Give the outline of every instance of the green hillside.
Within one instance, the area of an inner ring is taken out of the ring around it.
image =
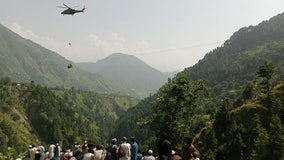
[[[13,83],[9,78],[0,79],[0,109],[1,113],[0,124],[0,141],[3,147],[0,150],[0,160],[1,158],[1,153],[7,154],[7,147],[12,147],[17,154],[24,152],[29,144],[39,145],[41,143],[48,145],[52,143],[60,142],[64,148],[70,147],[75,140],[82,142],[86,140],[91,140],[95,142],[108,143],[109,136],[113,131],[115,127],[114,121],[115,121],[130,108],[136,104],[137,104],[138,100],[127,96],[118,96],[106,94],[99,94],[94,92],[71,89],[52,89],[31,83],[32,84],[21,84]]]
[[[5,27],[0,24],[0,77],[10,77],[14,81],[20,83],[28,83],[32,81],[37,84],[40,84],[45,86],[54,87],[69,88],[73,87],[78,88],[84,90],[89,90],[101,93],[113,93],[118,94],[131,95],[136,96],[135,92],[131,91],[120,85],[116,83],[97,74],[92,74],[83,70],[79,68],[71,62],[66,59],[58,54],[39,45],[29,40],[25,39],[14,33]],[[67,68],[69,63],[73,64],[73,68]]]
[[[167,84],[163,85],[157,93],[151,97],[146,99],[130,110],[124,115],[118,119],[118,126],[123,124],[129,126],[136,126],[128,129],[128,135],[135,135],[143,142],[147,142],[146,146],[154,146],[156,138],[162,132],[168,133],[175,149],[180,152],[181,146],[185,137],[190,136],[195,137],[195,142],[201,153],[201,159],[241,159],[240,155],[243,155],[249,159],[266,159],[269,152],[262,153],[260,152],[270,150],[262,145],[259,148],[255,147],[262,142],[260,138],[265,138],[265,143],[273,149],[273,144],[279,148],[273,153],[272,157],[279,159],[283,154],[283,146],[284,132],[282,132],[284,121],[282,112],[283,104],[283,98],[284,64],[284,34],[283,30],[284,26],[284,13],[276,16],[255,26],[245,27],[236,32],[221,46],[206,54],[206,56],[195,65],[187,68],[172,79]],[[266,63],[271,64],[275,67],[273,76],[269,81],[269,91],[265,91],[263,84],[267,83],[264,77],[260,77],[257,73],[262,65]],[[280,128],[279,134],[270,131],[277,126]],[[117,128],[116,134],[123,133],[123,129]],[[274,96],[267,98],[267,92]],[[137,136],[140,131],[146,134]],[[130,117],[134,118],[129,121]]]
[[[258,66],[262,64],[265,61],[273,62],[278,68],[277,73],[280,80],[284,78],[284,48],[284,34],[283,30],[284,26],[284,12],[272,18],[268,21],[264,21],[256,26],[245,27],[234,33],[222,46],[217,48],[205,55],[206,56],[195,65],[184,70],[185,73],[189,74],[192,79],[204,79],[210,86],[214,88],[214,94],[224,97],[228,96],[228,93],[222,91],[226,89],[231,90],[236,96],[240,86],[256,78],[255,72]]]

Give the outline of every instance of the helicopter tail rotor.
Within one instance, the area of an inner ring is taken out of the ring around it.
[[[83,13],[86,8],[85,9],[85,6],[82,10]]]

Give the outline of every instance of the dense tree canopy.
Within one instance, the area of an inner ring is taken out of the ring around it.
[[[152,119],[150,123],[152,129],[156,131],[158,135],[163,133],[167,133],[169,138],[172,140],[173,145],[181,144],[185,137],[185,135],[194,135],[200,128],[200,126],[197,126],[195,119],[199,116],[196,113],[197,109],[202,105],[206,99],[207,89],[203,81],[193,81],[185,74],[178,74],[175,78],[169,81],[167,85],[164,86],[158,91],[157,96],[153,103],[152,109],[153,109]]]

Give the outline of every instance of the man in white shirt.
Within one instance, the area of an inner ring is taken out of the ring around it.
[[[120,148],[124,151],[125,155],[121,157],[119,157],[119,160],[130,160],[130,153],[131,145],[127,142],[127,138],[125,137],[123,137],[122,140],[122,142],[119,147],[122,147]],[[119,153],[119,148],[118,151]]]

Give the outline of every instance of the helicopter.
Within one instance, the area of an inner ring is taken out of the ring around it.
[[[70,7],[63,3],[63,6],[56,6],[59,8],[68,8],[60,13],[62,14],[72,15],[76,14],[74,13],[84,12],[84,11],[86,8],[85,7],[80,10],[76,10]]]

